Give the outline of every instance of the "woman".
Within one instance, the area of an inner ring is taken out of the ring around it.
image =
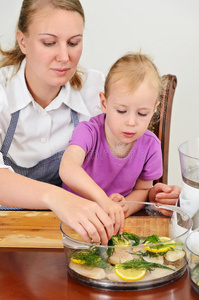
[[[114,227],[112,219],[95,203],[71,194],[60,187],[61,183],[58,173],[61,158],[71,136],[74,127],[79,121],[86,120],[99,113],[99,100],[98,95],[102,90],[104,79],[101,73],[89,70],[77,69],[82,50],[84,19],[84,13],[79,0],[24,0],[21,9],[16,36],[17,38],[14,49],[7,51],[0,50],[2,55],[0,74],[0,181],[0,205],[33,209],[51,209],[64,222],[76,230],[87,243],[92,238],[94,242],[100,242],[105,245],[108,239],[116,232],[123,217],[122,209],[118,210],[119,218]],[[158,187],[158,192],[163,190],[167,193],[168,186]],[[175,191],[171,189],[170,198],[176,197]],[[154,200],[157,191],[152,189],[151,193]]]

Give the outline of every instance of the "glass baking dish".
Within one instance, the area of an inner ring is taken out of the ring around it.
[[[107,246],[91,243],[85,243],[75,231],[65,224],[61,223],[60,227],[63,237],[62,241],[64,248],[66,265],[69,273],[74,279],[82,283],[96,288],[114,290],[139,290],[150,289],[171,283],[181,277],[187,269],[187,259],[185,249],[185,240],[189,233],[192,227],[192,221],[189,216],[178,207],[174,206],[145,203],[145,209],[129,217],[125,221],[125,226],[123,236],[117,235],[111,238]],[[169,217],[160,211],[170,213]]]
[[[196,229],[188,235],[185,242],[187,255],[189,268],[189,274],[191,281],[192,286],[196,293],[199,294],[199,228]]]

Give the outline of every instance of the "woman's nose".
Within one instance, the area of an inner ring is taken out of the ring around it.
[[[68,49],[66,45],[62,46],[60,46],[58,50],[57,57],[56,55],[57,61],[64,63],[65,63],[69,60],[69,56]]]

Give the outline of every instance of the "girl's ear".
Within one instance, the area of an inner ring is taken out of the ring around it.
[[[100,95],[101,104],[101,108],[104,114],[105,112],[106,114],[107,104],[107,100],[104,94],[105,93],[100,92],[99,97]]]
[[[27,52],[26,49],[25,37],[24,33],[23,33],[19,30],[18,29],[16,36],[18,43],[19,46],[22,52],[22,53],[26,55]]]
[[[153,113],[155,113],[157,110],[157,108],[160,103],[160,101],[156,101],[158,102],[155,104]]]

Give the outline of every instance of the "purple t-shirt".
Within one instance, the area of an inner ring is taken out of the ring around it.
[[[104,124],[105,114],[100,114],[99,116],[93,117],[88,121],[84,121],[78,124],[74,130],[69,145],[77,145],[84,149],[86,156],[84,161],[82,167],[88,174],[106,193],[109,197],[113,193],[118,193],[125,196],[132,192],[138,178],[148,181],[155,180],[162,176],[162,155],[160,142],[156,135],[150,131],[147,130],[144,135],[137,139],[130,153],[125,158],[118,158],[113,155],[108,146],[105,135]],[[64,184],[63,187],[69,191],[73,191]]]

